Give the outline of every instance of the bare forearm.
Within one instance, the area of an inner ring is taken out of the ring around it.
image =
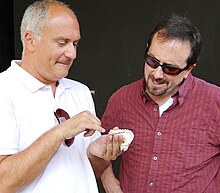
[[[107,161],[98,157],[92,155],[88,153],[88,157],[92,166],[93,170],[95,174],[96,178],[99,178],[102,174],[105,169],[109,166],[110,162],[111,161]]]
[[[103,172],[109,165],[111,161],[111,160],[115,160],[117,157],[117,156],[121,154],[120,146],[123,141],[123,137],[119,136],[105,135],[103,135],[101,136],[91,143],[87,149],[87,155],[90,160],[92,166],[95,174],[97,178],[101,176]]]
[[[115,177],[112,167],[112,166],[111,162],[109,165],[105,170],[101,176],[101,178],[102,182],[111,177],[111,178],[114,177]]]
[[[101,180],[104,188],[106,192],[107,193],[123,193],[122,189],[121,189],[119,180],[115,177],[112,166],[112,165],[111,163],[107,169],[106,167],[106,169],[103,173],[101,177]]]
[[[11,193],[15,192],[21,188],[28,184],[38,176],[45,168],[49,162],[56,152],[62,141],[62,137],[58,133],[56,128],[49,131],[42,136],[30,146],[25,150],[14,155],[8,156],[1,160],[0,165],[0,193]]]
[[[8,156],[0,156],[0,193],[13,193],[25,186],[34,180],[38,176],[40,175],[56,152],[62,142],[66,139],[74,137],[87,129],[90,130],[84,135],[91,136],[96,130],[104,133],[104,129],[100,125],[100,120],[96,117],[89,111],[84,111],[80,113],[56,126],[43,135],[30,146],[25,150],[14,155]]]

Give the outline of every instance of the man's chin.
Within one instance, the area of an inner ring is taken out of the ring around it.
[[[68,72],[64,72],[66,73],[61,73],[57,74],[57,78],[60,79],[64,78],[68,76]]]
[[[165,94],[166,92],[166,90],[162,89],[148,88],[148,92],[152,95],[155,96],[161,96]]]

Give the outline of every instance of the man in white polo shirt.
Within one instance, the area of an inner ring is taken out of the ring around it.
[[[106,131],[100,125],[100,121],[95,115],[94,104],[88,87],[78,82],[65,78],[68,74],[70,68],[77,54],[77,46],[80,39],[80,28],[76,17],[72,10],[63,3],[58,1],[49,0],[37,1],[28,7],[23,17],[21,27],[21,38],[23,45],[23,53],[21,61],[12,61],[11,66],[4,72],[0,73],[0,87],[1,91],[0,102],[0,193],[13,193],[11,192],[28,193],[98,193],[95,175],[98,178],[109,164],[110,160],[115,159],[120,153],[120,145],[123,141],[122,137],[105,135],[100,136],[100,132]]]

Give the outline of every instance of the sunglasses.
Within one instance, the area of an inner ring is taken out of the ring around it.
[[[152,57],[146,53],[145,54],[145,63],[147,63],[150,67],[155,69],[159,67],[160,65],[161,67],[163,72],[168,75],[177,75],[181,73],[183,71],[189,68],[188,64],[185,68],[181,69],[173,66],[174,65],[163,63],[162,65],[159,60],[153,57]]]
[[[70,117],[67,112],[62,109],[60,109],[58,108],[54,113],[55,116],[59,124],[70,118]],[[70,139],[65,139],[64,144],[65,145],[68,147],[69,147],[73,144],[74,140],[74,137]]]

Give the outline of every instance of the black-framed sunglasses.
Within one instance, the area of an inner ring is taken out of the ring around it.
[[[161,64],[159,60],[151,56],[146,53],[145,54],[145,63],[147,63],[150,67],[155,69],[159,67],[160,65],[161,67],[163,72],[168,75],[177,75],[179,74],[183,71],[188,69],[189,68],[188,64],[185,68],[181,69],[177,67],[174,67],[173,65],[165,63]]]
[[[67,112],[62,109],[60,109],[58,108],[54,113],[55,116],[59,124],[70,118],[70,117]],[[65,139],[64,144],[68,147],[72,145],[74,141],[74,137],[70,139]]]

